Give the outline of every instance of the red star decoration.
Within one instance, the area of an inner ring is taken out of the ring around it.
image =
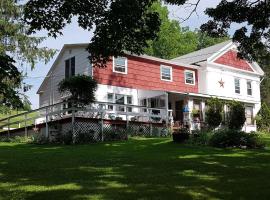
[[[222,77],[220,81],[218,81],[220,85],[220,87],[224,88],[224,84],[226,83],[222,80]]]

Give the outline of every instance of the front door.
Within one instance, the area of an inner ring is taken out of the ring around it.
[[[183,100],[179,100],[181,101],[176,101],[175,104],[175,121],[178,121],[183,122]]]

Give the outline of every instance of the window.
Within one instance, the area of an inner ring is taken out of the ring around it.
[[[118,104],[125,104],[125,100],[124,102],[125,97],[124,99],[125,96],[121,94],[116,94],[115,97],[115,103]]]
[[[185,73],[185,84],[195,85],[195,72],[193,71],[186,70]]]
[[[127,58],[123,57],[113,57],[113,72],[125,74],[127,74]]]
[[[65,78],[68,78],[75,75],[75,57],[72,57],[72,58],[65,60]]]
[[[113,111],[113,105],[108,105],[108,109],[109,111]]]
[[[251,96],[252,96],[252,82],[251,81],[247,81],[247,94]]]
[[[240,79],[239,78],[235,78],[234,80],[235,88],[235,93],[240,94]]]
[[[246,114],[246,123],[249,125],[253,125],[253,107],[252,106],[248,106],[245,108]]]
[[[127,112],[132,112],[132,107],[127,107]]]
[[[107,97],[108,102],[113,102],[114,100],[114,94],[113,93],[109,93],[108,92]]]
[[[127,96],[127,104],[132,104],[132,96]]]
[[[161,80],[168,81],[172,81],[172,67],[166,66],[161,65]]]
[[[125,112],[125,106],[118,106],[116,107],[117,111],[124,112]]]

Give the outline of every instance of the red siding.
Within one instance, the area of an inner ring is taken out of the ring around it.
[[[163,63],[150,60],[138,57],[131,56],[127,56],[128,58],[128,73],[124,74],[114,73],[112,69],[112,62],[107,63],[107,68],[101,69],[103,68],[94,68],[93,73],[94,71],[94,78],[101,84],[132,88],[140,89],[153,90],[172,91],[185,92],[189,92],[198,93],[198,87],[197,70],[187,68],[179,66]],[[172,68],[173,80],[172,82],[166,81],[162,81],[160,77],[160,66],[161,64],[173,67]],[[196,77],[196,83],[194,86],[185,84],[184,75],[184,70],[186,69],[195,71]]]
[[[216,63],[226,65],[235,68],[239,69],[253,72],[252,68],[250,66],[246,60],[240,59],[237,56],[237,52],[232,50],[230,50],[214,61]]]

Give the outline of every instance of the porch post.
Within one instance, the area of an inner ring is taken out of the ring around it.
[[[201,100],[201,106],[202,116],[203,120],[201,121],[205,122],[205,100],[203,100],[205,99]]]
[[[169,118],[168,111],[169,106],[168,103],[169,105],[168,96],[168,92],[165,92],[165,106],[166,116],[165,114],[166,118],[166,126],[167,126],[169,122]]]
[[[193,99],[190,99],[189,97],[188,102],[188,109],[189,107],[188,120],[189,122],[190,130],[193,130],[192,113],[193,107]]]

